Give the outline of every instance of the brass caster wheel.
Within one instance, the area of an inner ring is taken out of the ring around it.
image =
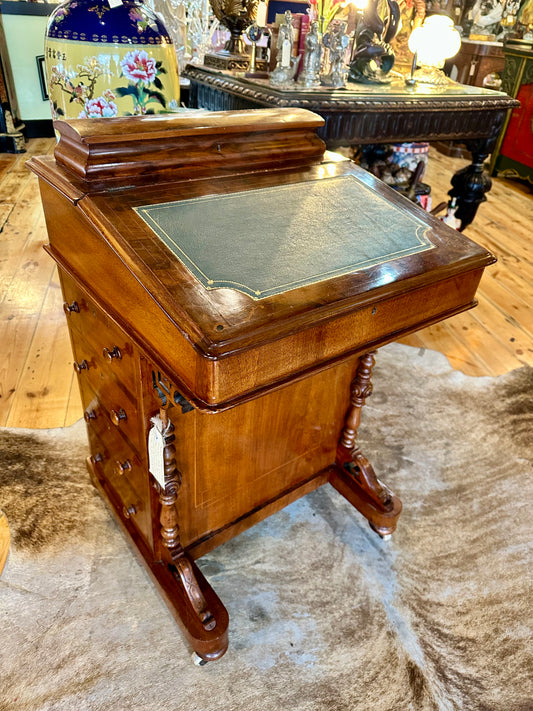
[[[392,537],[392,531],[389,530],[391,529],[377,527],[370,522],[369,521],[369,526],[374,532],[378,534],[383,541],[389,541]]]
[[[193,652],[191,656],[193,662],[196,666],[200,666],[200,667],[204,666],[208,664],[208,661],[199,656],[196,652]]]

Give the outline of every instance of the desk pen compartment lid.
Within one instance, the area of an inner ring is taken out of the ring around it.
[[[231,172],[238,170],[257,170],[308,164],[321,159],[326,145],[316,136],[316,131],[324,122],[322,118],[306,110],[296,108],[230,112],[225,112],[189,111],[168,115],[121,117],[102,120],[86,119],[54,122],[54,127],[59,136],[59,141],[54,153],[57,164],[67,169],[79,183],[81,189],[87,192],[119,186],[151,184],[168,180],[185,179]]]

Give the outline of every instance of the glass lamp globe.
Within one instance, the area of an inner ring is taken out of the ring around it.
[[[414,29],[409,38],[408,45],[411,52],[417,56],[417,63],[421,66],[414,74],[414,79],[419,82],[440,85],[444,85],[450,82],[441,70],[446,59],[453,57],[459,51],[461,43],[460,35],[454,27],[452,19],[444,15],[432,15],[426,19],[422,25]]]

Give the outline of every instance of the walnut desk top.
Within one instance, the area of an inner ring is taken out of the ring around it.
[[[323,119],[303,109],[268,110],[56,123],[60,138],[54,158],[32,158],[28,165],[39,177],[50,242],[46,249],[58,263],[91,447],[90,472],[191,644],[203,660],[219,658],[227,647],[227,612],[193,559],[328,480],[385,536],[394,530],[402,504],[377,478],[355,442],[362,404],[369,393],[374,350],[393,339],[474,306],[477,283],[493,255],[427,214],[348,161],[327,162],[323,143],[315,134]]]

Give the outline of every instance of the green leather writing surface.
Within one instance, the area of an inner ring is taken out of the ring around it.
[[[162,241],[196,278],[208,289],[229,287],[259,299],[323,280],[357,271],[433,248],[426,234],[429,228],[422,220],[401,210],[376,193],[355,176],[348,175],[254,190],[139,207],[136,211]]]

